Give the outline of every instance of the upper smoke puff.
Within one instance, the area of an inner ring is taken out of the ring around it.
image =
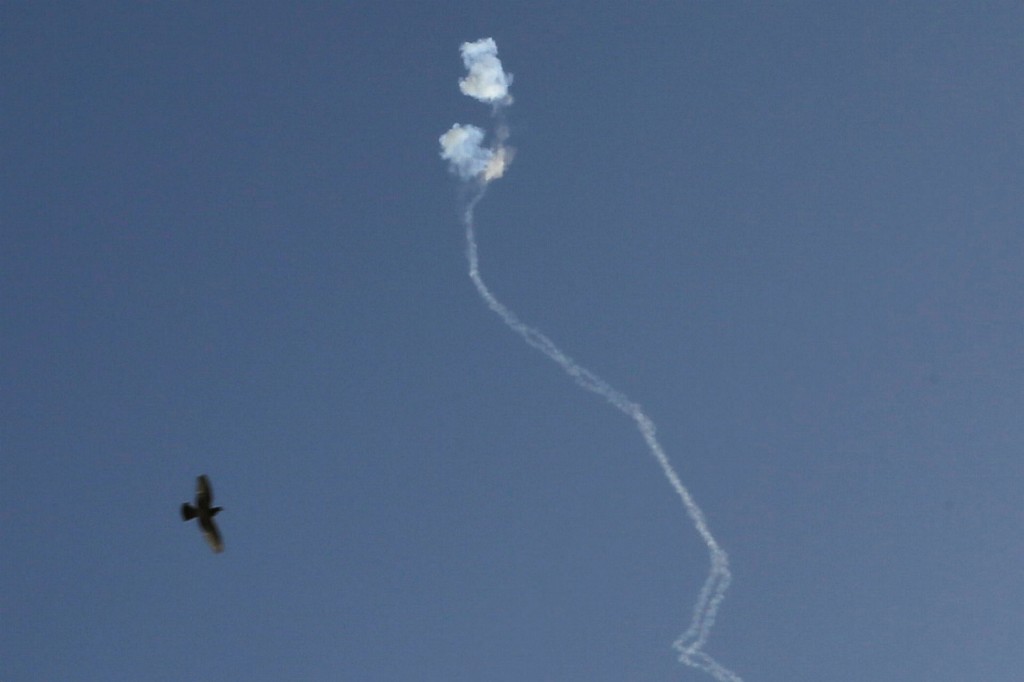
[[[483,102],[500,104],[509,102],[508,88],[512,81],[511,75],[504,73],[501,63],[497,56],[497,45],[491,37],[471,43],[464,43],[461,47],[462,58],[469,73],[459,84],[462,92]]]

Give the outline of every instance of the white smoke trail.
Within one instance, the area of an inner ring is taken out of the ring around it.
[[[462,217],[466,232],[469,275],[479,295],[510,329],[557,364],[580,386],[601,396],[636,423],[637,427],[707,548],[710,556],[710,570],[694,605],[690,626],[673,644],[682,663],[707,672],[720,682],[742,682],[741,678],[718,663],[703,650],[731,580],[728,557],[712,534],[702,511],[679,477],[656,437],[656,427],[640,406],[562,351],[542,332],[524,323],[492,294],[481,277],[473,211],[484,195],[487,183],[500,176],[507,164],[503,144],[509,133],[503,125],[498,128],[496,146],[489,149],[482,148],[483,133],[477,127],[456,125],[441,138],[442,156],[463,180],[476,180],[477,190],[468,200]],[[494,41],[490,38],[462,45],[463,59],[471,75],[459,83],[463,92],[486,102],[496,103],[496,110],[512,101],[506,90],[511,79],[504,76]],[[501,168],[494,176],[492,166]]]

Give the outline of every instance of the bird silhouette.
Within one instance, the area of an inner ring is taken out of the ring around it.
[[[195,506],[187,502],[181,505],[181,514],[184,521],[188,521],[194,518],[198,518],[199,524],[208,543],[216,554],[222,552],[224,547],[220,533],[212,518],[221,511],[222,507],[212,507],[213,493],[209,480],[206,475],[197,476]]]

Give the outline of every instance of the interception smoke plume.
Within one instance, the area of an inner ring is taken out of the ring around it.
[[[505,125],[499,125],[496,131],[494,143],[489,147],[483,146],[485,136],[484,131],[473,125],[456,124],[439,139],[442,149],[441,156],[449,162],[451,170],[464,180],[475,180],[484,184],[501,177],[512,160],[514,149],[503,145],[509,134]],[[501,108],[509,105],[513,101],[507,90],[512,81],[512,76],[504,72],[500,61],[497,57],[497,47],[493,39],[487,38],[471,43],[464,43],[461,47],[463,61],[469,73],[459,84],[461,92],[484,103],[492,104],[496,115],[500,117]]]
[[[499,120],[494,143],[488,147],[483,146],[485,133],[475,126],[456,124],[440,138],[441,156],[461,179],[475,184],[477,191],[468,198],[462,215],[466,234],[469,275],[482,300],[515,333],[558,365],[580,386],[601,396],[634,422],[706,546],[710,556],[710,571],[697,597],[689,627],[673,644],[682,663],[707,672],[720,682],[742,682],[741,678],[718,663],[703,650],[731,580],[728,557],[710,531],[702,511],[677,474],[656,437],[656,427],[640,406],[563,352],[542,332],[524,323],[492,294],[481,277],[474,219],[474,209],[483,196],[489,182],[502,176],[511,159],[513,150],[504,144],[508,136],[508,129],[501,123],[502,109],[513,101],[507,90],[512,78],[506,75],[497,56],[497,46],[491,38],[461,45],[462,58],[470,74],[459,83],[462,92],[483,102],[494,104],[494,114]]]

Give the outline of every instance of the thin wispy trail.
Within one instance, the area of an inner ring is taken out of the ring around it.
[[[682,663],[707,672],[720,682],[742,682],[741,678],[718,663],[703,650],[731,580],[728,557],[712,534],[702,511],[679,477],[656,437],[656,426],[640,406],[561,350],[542,332],[522,322],[515,313],[496,298],[481,278],[474,214],[475,207],[483,197],[488,183],[503,174],[512,157],[512,148],[505,146],[509,131],[503,124],[498,127],[495,144],[488,148],[481,146],[485,135],[478,127],[457,125],[441,137],[442,157],[449,161],[453,172],[472,185],[473,191],[468,198],[462,218],[465,229],[469,275],[479,295],[490,309],[496,313],[511,330],[562,368],[580,386],[602,397],[633,420],[707,548],[710,556],[710,570],[694,606],[690,626],[673,644]],[[507,90],[512,78],[505,75],[497,56],[497,47],[490,38],[462,45],[462,55],[470,75],[459,83],[463,93],[494,105],[496,114],[500,116],[501,108],[512,102]]]

